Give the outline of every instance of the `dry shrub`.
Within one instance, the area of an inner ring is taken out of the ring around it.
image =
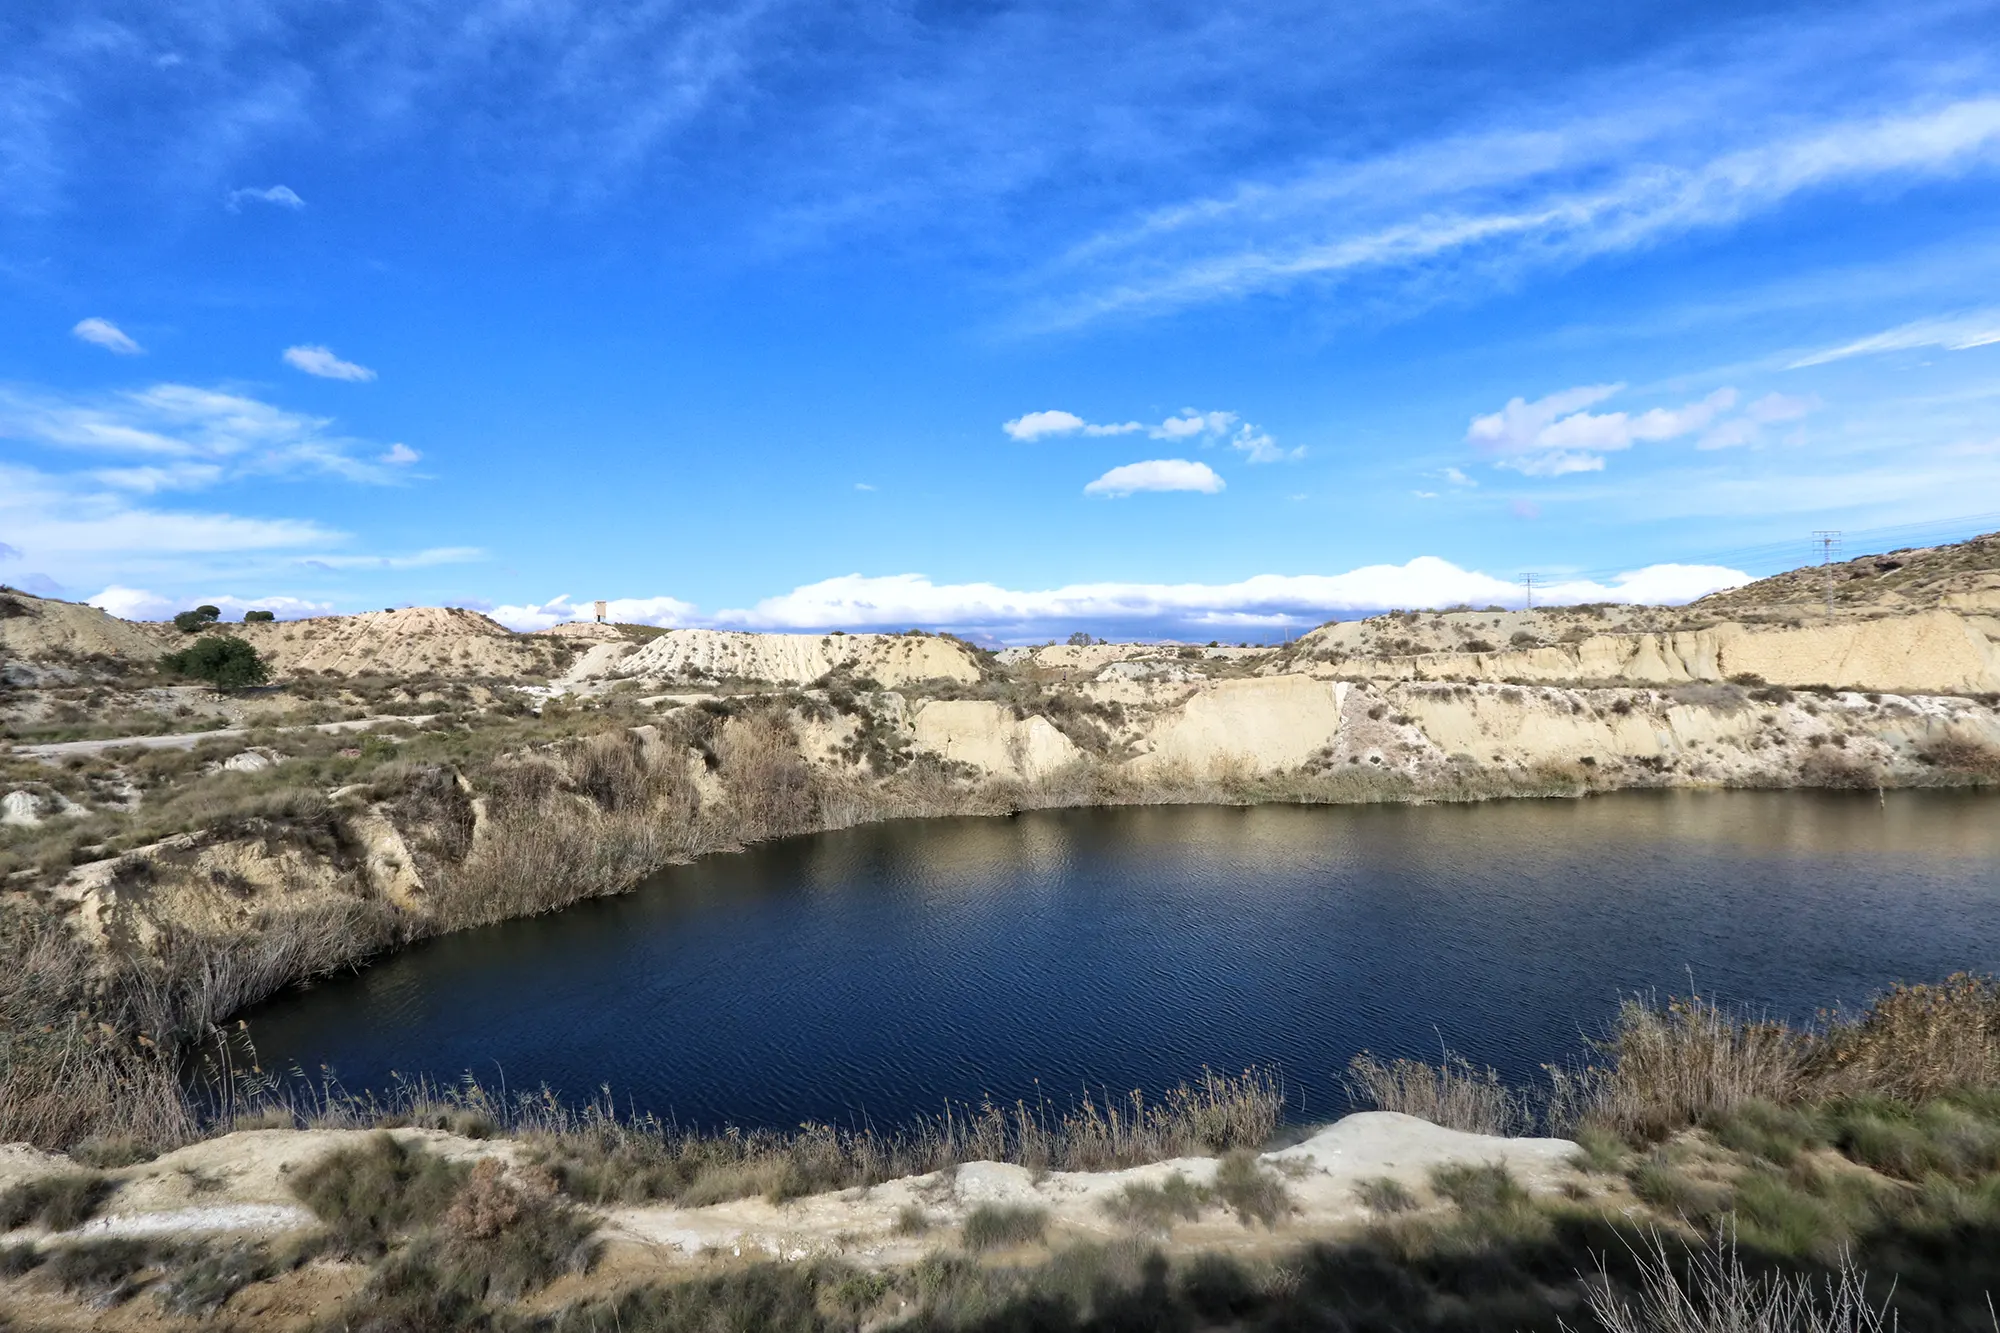
[[[1591,1084],[1592,1097],[1583,1118],[1608,1125],[1625,1137],[1647,1142],[1758,1100],[1784,1104],[1803,1091],[1809,1041],[1782,1023],[1758,1020],[1698,996],[1671,999],[1664,1009],[1632,999],[1623,1004],[1613,1036],[1597,1045],[1612,1061]]]
[[[30,917],[26,911],[0,908],[0,1013],[7,1017],[0,1029],[0,1142],[26,1142],[51,1151],[83,1140],[129,1138],[164,1148],[193,1138],[196,1125],[171,1062],[156,1050],[132,1043],[94,1018],[93,998],[100,982],[92,952],[55,922]]]
[[[290,910],[261,912],[243,928],[226,935],[169,925],[154,940],[151,957],[127,956],[120,973],[121,1025],[149,1033],[162,1045],[194,1040],[234,1012],[296,982],[330,974],[393,945],[400,936],[392,909],[373,901],[343,901]]]
[[[1882,772],[1872,764],[1857,760],[1835,747],[1818,747],[1801,760],[1798,767],[1798,782],[1800,786],[1838,790],[1877,790],[1882,784]]]
[[[442,1219],[442,1238],[431,1261],[448,1274],[449,1281],[489,1300],[511,1301],[565,1273],[586,1271],[596,1252],[589,1239],[595,1227],[576,1210],[556,1197],[553,1179],[536,1169],[517,1184],[509,1181],[499,1161],[486,1158],[477,1164]]]
[[[1448,1128],[1490,1135],[1522,1134],[1533,1126],[1535,1117],[1526,1095],[1504,1085],[1494,1069],[1477,1070],[1465,1059],[1447,1051],[1439,1066],[1405,1058],[1385,1063],[1365,1051],[1351,1059],[1344,1082],[1353,1098],[1381,1110],[1408,1114]]]
[[[1831,1094],[1872,1092],[1914,1102],[1959,1089],[2000,1085],[2000,981],[1961,972],[1938,984],[1896,986],[1878,998],[1856,1019],[1832,1023],[1816,1044],[1811,1068],[1816,1084]]]
[[[813,772],[799,751],[798,743],[787,716],[761,711],[731,718],[723,729],[717,749],[720,776],[729,793],[742,838],[752,840],[803,832],[814,828],[817,802]]]
[[[2000,748],[1979,738],[1952,731],[1927,745],[1918,756],[1924,763],[1941,769],[1948,775],[1963,781],[1983,782],[2000,781]]]

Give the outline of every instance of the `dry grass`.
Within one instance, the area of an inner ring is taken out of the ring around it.
[[[1378,1109],[1412,1115],[1452,1129],[1491,1135],[1509,1135],[1527,1132],[1536,1120],[1527,1095],[1503,1084],[1494,1069],[1477,1070],[1461,1057],[1447,1052],[1438,1066],[1407,1058],[1385,1063],[1365,1051],[1351,1059],[1344,1082],[1354,1100]]]
[[[1663,1007],[1631,999],[1623,1004],[1613,1035],[1599,1046],[1611,1066],[1591,1081],[1579,1119],[1607,1125],[1625,1137],[1645,1141],[1735,1110],[1751,1101],[1788,1102],[1803,1092],[1811,1039],[1784,1024],[1756,1019],[1698,995],[1672,999]]]
[[[1640,1271],[1635,1298],[1622,1297],[1602,1270],[1590,1289],[1589,1309],[1604,1333],[1874,1333],[1895,1327],[1886,1302],[1870,1303],[1866,1275],[1844,1257],[1835,1272],[1816,1285],[1809,1277],[1752,1273],[1745,1265],[1732,1238],[1719,1235],[1707,1248],[1691,1249],[1678,1265],[1657,1233],[1648,1248],[1637,1253]]]
[[[1275,1129],[1283,1106],[1282,1089],[1263,1071],[1250,1070],[1237,1077],[1205,1072],[1200,1080],[1178,1086],[1155,1104],[1134,1093],[1120,1106],[1086,1095],[1067,1110],[1013,1106],[949,1107],[896,1132],[851,1131],[811,1124],[793,1132],[758,1131],[709,1134],[678,1131],[653,1120],[623,1121],[604,1106],[571,1113],[542,1100],[522,1108],[518,1124],[564,1191],[591,1204],[669,1199],[689,1206],[757,1195],[775,1200],[940,1171],[968,1161],[996,1160],[1049,1170],[1100,1170],[1263,1146]]]

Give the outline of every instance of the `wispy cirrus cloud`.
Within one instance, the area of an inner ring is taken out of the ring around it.
[[[404,555],[334,555],[324,554],[300,557],[298,564],[325,571],[342,570],[405,570],[482,561],[490,558],[485,550],[477,547],[438,547]]]
[[[2000,307],[1973,311],[1909,322],[1873,335],[1806,355],[1790,363],[1792,369],[1812,367],[1861,356],[1929,348],[1958,351],[2000,343]]]
[[[340,358],[324,345],[300,345],[287,348],[281,356],[285,363],[305,373],[316,377],[351,382],[368,382],[377,378],[376,372],[371,368]]]
[[[399,478],[389,467],[404,462],[401,458],[373,459],[375,446],[337,432],[333,419],[292,411],[235,391],[161,382],[141,389],[83,396],[20,388],[0,388],[0,437],[53,449],[110,454],[146,461],[140,466],[104,470],[99,479],[138,490],[191,489],[233,476],[322,473],[361,483],[386,484]]]
[[[1115,315],[1138,315],[1320,283],[1449,267],[1461,278],[1567,265],[1644,247],[1667,237],[1734,224],[1808,192],[1859,186],[1896,187],[2000,167],[2000,96],[1972,96],[1941,105],[1919,103],[1797,130],[1777,124],[1743,126],[1733,143],[1709,144],[1705,155],[1690,157],[1683,127],[1645,139],[1630,132],[1498,131],[1327,166],[1291,180],[1253,184],[1153,212],[1128,227],[1104,231],[1071,252],[1065,267],[1083,281],[1070,295],[1052,298],[1030,322],[1046,328],[1068,327]]]
[[[260,188],[240,188],[231,190],[225,198],[225,207],[232,212],[240,211],[245,202],[260,203],[291,211],[303,210],[306,206],[305,200],[289,187],[281,184]]]
[[[76,322],[71,331],[73,336],[84,342],[121,355],[141,355],[145,350],[139,343],[110,321],[99,317],[88,317]]]

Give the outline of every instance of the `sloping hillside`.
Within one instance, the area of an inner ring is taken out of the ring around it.
[[[255,625],[231,625],[229,629],[250,641],[280,675],[306,670],[407,676],[496,677],[508,679],[555,674],[575,649],[562,639],[517,634],[478,612],[454,608],[418,607],[396,610]]]
[[[1808,565],[1731,590],[1709,595],[1691,604],[1691,609],[1722,616],[1782,611],[1793,614],[1824,606],[1830,573],[1836,614],[1886,615],[1933,608],[1992,613],[2000,612],[2000,531],[1952,544],[1901,549],[1855,557],[1827,566]]]
[[[169,627],[125,621],[85,604],[36,597],[13,589],[0,589],[0,659],[42,661],[65,656],[101,656],[127,661],[152,661],[178,636]]]

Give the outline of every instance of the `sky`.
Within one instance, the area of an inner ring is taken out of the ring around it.
[[[944,628],[1015,643],[1068,632],[1260,641],[1381,607],[1519,604],[1526,572],[1555,600],[1681,600],[1809,559],[1811,534],[1964,533],[2000,517],[2000,3],[1796,3],[1037,3],[837,0],[77,1],[0,9],[0,582],[148,618],[203,602],[292,616],[416,604],[476,607],[519,629],[569,620],[603,597],[617,620],[762,629]]]

